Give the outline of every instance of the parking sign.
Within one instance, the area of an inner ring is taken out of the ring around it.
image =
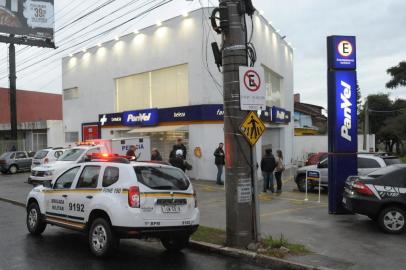
[[[253,111],[264,110],[266,109],[266,91],[264,85],[264,73],[262,68],[244,67],[239,67],[240,92],[240,106],[241,110]]]

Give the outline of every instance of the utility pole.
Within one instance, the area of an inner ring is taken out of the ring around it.
[[[255,151],[251,154],[251,147],[239,131],[239,127],[247,115],[247,112],[240,110],[239,66],[247,66],[246,27],[244,19],[245,13],[241,7],[245,4],[241,0],[220,0],[220,22],[222,34],[223,45],[222,52],[223,74],[224,122],[224,131],[226,151],[226,164],[225,168],[226,190],[226,224],[227,246],[246,248],[251,243],[256,242],[257,234],[256,223],[255,200],[245,201],[241,201],[241,192],[248,187],[255,196],[253,181],[255,181],[252,176],[253,168],[256,164]]]
[[[9,80],[10,102],[10,113],[11,135],[11,140],[13,140],[16,147],[17,139],[17,114],[16,91],[16,66],[15,51],[15,47],[14,43],[10,43],[9,46]],[[11,39],[15,36],[11,35],[10,37]]]
[[[367,149],[367,143],[369,132],[369,114],[368,105],[368,101],[367,99],[365,103],[364,114],[364,129],[363,148],[365,151],[369,151],[369,149]]]

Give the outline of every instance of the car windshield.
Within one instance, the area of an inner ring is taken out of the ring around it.
[[[175,168],[163,167],[155,167],[135,166],[134,168],[138,181],[152,189],[167,190],[187,190],[190,184],[187,178],[183,172]]]
[[[82,154],[85,150],[83,149],[72,149],[65,151],[63,155],[61,155],[58,159],[58,161],[76,161]]]
[[[385,164],[389,166],[389,165],[398,164],[402,164],[402,161],[400,159],[396,158],[384,158],[384,160]]]
[[[401,168],[406,168],[406,164],[400,164],[396,165],[393,165],[389,166],[376,170],[372,172],[367,175],[369,177],[376,178],[380,176],[385,175],[389,173],[393,172],[400,169]]]
[[[42,150],[38,152],[37,152],[34,157],[34,159],[42,159],[46,157],[48,153],[48,151],[46,150]]]

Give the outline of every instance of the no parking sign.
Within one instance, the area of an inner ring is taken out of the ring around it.
[[[240,92],[240,104],[241,110],[255,111],[260,110],[266,110],[266,91],[264,85],[264,73],[262,68],[244,67],[239,67]]]

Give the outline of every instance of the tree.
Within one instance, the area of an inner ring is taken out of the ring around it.
[[[404,155],[405,151],[404,143],[406,140],[406,112],[403,112],[395,117],[389,118],[385,121],[385,125],[381,128],[377,135],[385,141],[386,151],[393,152],[394,145],[396,145],[396,153]]]
[[[359,115],[362,109],[362,98],[361,91],[358,81],[357,82],[356,86],[357,96],[357,115]]]
[[[376,134],[381,128],[385,123],[386,119],[391,116],[386,113],[380,113],[375,111],[388,111],[392,110],[392,102],[390,99],[388,94],[378,93],[380,94],[375,94],[367,96],[366,102],[368,102],[368,106],[370,118],[370,134]],[[364,118],[365,114],[365,103],[359,115],[360,122],[363,123]]]
[[[390,81],[388,83],[387,81],[386,87],[392,89],[403,86],[406,86],[406,61],[402,61],[396,66],[392,67],[387,70],[387,73],[392,77]]]

